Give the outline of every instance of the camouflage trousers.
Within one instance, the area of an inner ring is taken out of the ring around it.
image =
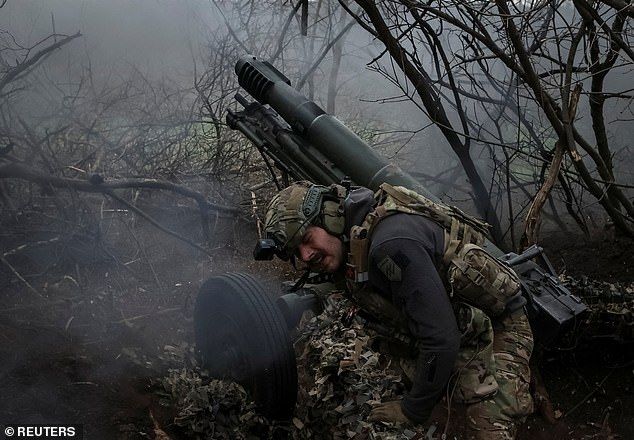
[[[451,397],[467,404],[467,439],[472,440],[514,440],[517,427],[533,410],[532,398],[529,390],[530,376],[529,360],[533,349],[533,335],[526,315],[522,309],[504,318],[498,318],[493,321],[481,310],[460,302],[456,307],[456,315],[462,335],[461,347],[455,367],[455,374],[449,389]]]

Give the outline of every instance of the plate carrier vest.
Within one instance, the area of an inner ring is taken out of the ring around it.
[[[376,206],[365,218],[362,224],[351,228],[348,260],[346,270],[346,277],[358,287],[350,289],[358,300],[364,303],[370,300],[354,293],[368,280],[368,254],[372,234],[377,224],[386,217],[399,213],[421,215],[439,224],[445,230],[444,250],[439,271],[451,298],[456,297],[482,310],[489,316],[498,316],[505,312],[507,305],[521,295],[520,282],[515,272],[503,262],[491,255],[482,248],[489,228],[488,224],[464,213],[459,208],[432,201],[409,189],[384,183],[375,194]],[[375,302],[382,303],[376,297]]]

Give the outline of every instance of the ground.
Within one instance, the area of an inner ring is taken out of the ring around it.
[[[199,286],[208,276],[229,271],[244,271],[254,274],[274,290],[281,280],[290,278],[285,266],[256,265],[251,259],[251,235],[233,231],[231,240],[218,244],[208,257],[158,233],[142,248],[145,255],[109,258],[89,264],[77,260],[40,271],[26,263],[11,259],[11,270],[3,266],[2,293],[0,300],[0,390],[0,423],[71,423],[84,425],[85,439],[190,438],[173,422],[178,410],[161,389],[161,380],[184,359],[177,354],[190,352],[193,341],[192,306]],[[519,439],[634,439],[634,387],[632,341],[605,340],[588,340],[567,351],[540,353],[537,366],[550,397],[552,413],[532,415],[520,432]],[[634,281],[634,254],[631,241],[611,238],[601,241],[571,240],[565,237],[552,237],[545,241],[548,254],[558,270],[574,277],[586,277],[631,285]]]

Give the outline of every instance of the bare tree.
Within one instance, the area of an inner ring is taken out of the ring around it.
[[[63,70],[44,62],[81,35],[52,35],[29,47],[23,47],[9,34],[4,32],[0,52],[0,202],[5,206],[0,217],[5,233],[1,238],[4,256],[8,247],[19,247],[36,236],[53,234],[58,243],[81,241],[88,243],[96,250],[104,246],[104,211],[133,213],[155,227],[206,254],[210,251],[200,242],[211,242],[214,225],[209,220],[210,212],[234,217],[242,213],[241,209],[206,191],[209,186],[202,175],[213,151],[203,148],[204,138],[198,134],[202,122],[195,115],[195,94],[166,78],[153,80],[132,65],[122,76],[102,69],[97,73],[93,70],[89,55],[77,56],[78,62]],[[161,212],[163,201],[177,199],[182,207],[189,203],[200,213],[201,229],[189,231],[188,237],[171,229],[152,216],[150,212]],[[162,202],[151,204],[152,194]],[[10,261],[3,257],[2,264],[9,265]]]
[[[586,1],[471,2],[356,1],[364,10],[362,15],[355,15],[359,23],[385,44],[385,53],[404,75],[408,84],[395,72],[385,69],[380,70],[402,86],[405,95],[419,103],[428,118],[439,128],[458,157],[472,186],[479,211],[498,228],[496,238],[502,238],[492,202],[492,191],[487,189],[472,159],[474,147],[488,148],[496,161],[505,163],[498,170],[523,168],[537,171],[556,154],[555,145],[562,145],[565,153],[560,170],[551,169],[566,186],[567,193],[574,186],[591,194],[621,231],[632,237],[632,204],[624,191],[630,189],[627,182],[619,182],[619,178],[627,178],[629,171],[614,166],[614,155],[627,153],[623,147],[610,145],[610,124],[618,124],[624,114],[632,115],[627,103],[631,98],[631,87],[625,79],[634,58],[629,44],[631,28],[631,7],[617,2],[590,3]],[[578,113],[571,113],[572,90],[577,83],[582,86]],[[528,234],[535,240],[539,214],[532,210]],[[509,148],[519,153],[509,163],[504,155]],[[613,112],[604,106],[609,99],[623,113]],[[492,108],[498,108],[496,120],[484,118]],[[605,82],[607,75],[615,78],[608,88]],[[377,65],[383,56],[373,60]]]

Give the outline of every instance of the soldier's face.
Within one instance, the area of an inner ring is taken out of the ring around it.
[[[327,272],[331,273],[337,271],[343,262],[343,245],[341,240],[335,236],[328,233],[325,229],[315,226],[309,226],[302,238],[297,253],[299,258],[308,265],[312,270],[322,272]]]

